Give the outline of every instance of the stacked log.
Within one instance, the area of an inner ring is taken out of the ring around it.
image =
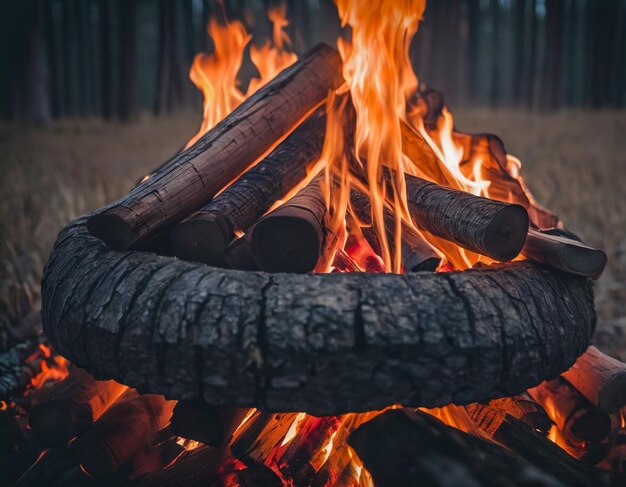
[[[90,218],[88,224],[90,232],[101,239],[110,247],[117,250],[139,247],[158,232],[177,223],[209,202],[215,195],[260,158],[325,100],[329,91],[336,88],[343,82],[340,56],[336,51],[323,43],[308,52],[246,100],[190,148],[176,156],[156,173],[131,191],[128,195]]]

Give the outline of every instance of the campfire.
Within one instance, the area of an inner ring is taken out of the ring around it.
[[[591,283],[604,269],[606,254],[583,243],[553,213],[536,202],[521,175],[521,164],[494,134],[469,134],[458,129],[441,93],[419,84],[408,58],[408,48],[425,10],[425,0],[377,2],[336,0],[341,21],[350,33],[338,41],[338,50],[322,43],[298,58],[290,49],[285,8],[270,8],[273,41],[249,49],[259,74],[243,90],[238,75],[251,39],[241,22],[211,20],[208,26],[215,52],[197,55],[189,74],[204,96],[202,125],[183,151],[142,179],[127,196],[68,225],[61,233],[44,272],[42,318],[47,341],[1,357],[3,419],[7,442],[2,463],[11,482],[76,484],[101,479],[152,485],[336,486],[447,484],[619,485],[626,470],[626,365],[589,346],[596,320]]]

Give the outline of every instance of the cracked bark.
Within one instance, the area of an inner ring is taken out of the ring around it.
[[[63,229],[44,272],[42,310],[44,330],[58,351],[100,379],[114,379],[144,391],[179,399],[202,398],[211,404],[261,408],[277,411],[302,411],[325,415],[377,409],[392,404],[432,407],[452,403],[462,404],[516,394],[567,369],[586,348],[596,323],[590,280],[522,262],[462,272],[411,275],[329,274],[294,275],[226,270],[138,251],[112,251],[86,230],[85,217]]]
[[[161,230],[180,221],[210,201],[216,193],[248,168],[293,129],[313,110],[325,100],[329,91],[336,88],[342,83],[341,60],[338,52],[325,44],[321,44],[307,52],[298,62],[286,69],[245,101],[190,148],[174,157],[151,177],[132,190],[129,194],[92,217],[88,223],[90,231],[116,250],[140,246]]]

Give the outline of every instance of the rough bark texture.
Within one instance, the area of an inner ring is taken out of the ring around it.
[[[592,403],[606,413],[613,413],[626,405],[626,364],[606,355],[592,345],[576,362],[572,368],[562,374],[565,379],[569,382]]]
[[[518,255],[525,243],[529,222],[526,210],[520,205],[508,204],[444,187],[413,176],[406,175],[407,197],[410,212],[415,224],[436,236],[452,241],[465,248],[501,261],[507,261]]]
[[[531,386],[562,373],[587,347],[596,321],[590,280],[542,268],[527,262],[463,272],[410,275],[331,274],[288,275],[224,270],[136,251],[113,251],[87,232],[83,217],[62,230],[46,267],[42,284],[44,331],[59,352],[100,379],[114,379],[139,389],[179,399],[202,397],[209,403],[334,415],[341,412],[373,410],[392,404],[430,406],[471,402],[519,393]]]
[[[273,151],[199,211],[175,227],[172,238],[174,254],[183,259],[215,264],[220,256],[235,237],[234,230],[247,230],[278,200],[282,198],[294,187],[307,176],[307,166],[319,157],[323,146],[326,121],[325,107],[320,107]]]
[[[203,206],[221,189],[245,170],[291,130],[327,97],[328,91],[338,87],[342,81],[340,55],[326,44],[320,44],[302,57],[298,62],[286,69],[245,101],[190,148],[177,156],[153,176],[132,190],[128,195],[90,219],[89,230],[116,250],[139,246],[144,241],[167,226],[178,222]]]

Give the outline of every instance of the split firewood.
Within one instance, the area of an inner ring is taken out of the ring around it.
[[[62,381],[54,385],[40,399],[30,413],[29,421],[34,434],[47,446],[58,446],[87,431],[92,425],[117,398],[128,388],[113,381],[96,381],[87,371],[76,367],[72,367],[68,376]]]
[[[401,249],[401,262],[406,272],[429,271],[434,272],[441,262],[441,257],[434,247],[429,243],[416,231],[403,222],[402,226]],[[359,219],[367,225],[371,225],[371,207],[369,198],[353,189],[350,200],[351,207]],[[391,255],[395,253],[395,238],[394,234],[395,224],[395,219],[393,214],[388,208],[384,208],[384,219],[386,235]],[[381,245],[374,228],[370,226],[362,229],[363,235],[376,253],[381,256]]]
[[[241,487],[283,487],[285,484],[278,474],[268,467],[262,464],[251,466],[238,470],[232,474],[237,485]],[[234,484],[227,482],[220,484],[226,487]]]
[[[248,413],[248,409],[220,406],[212,406],[201,400],[178,401],[174,408],[171,420],[171,430],[175,435],[190,439],[215,447],[223,445],[235,429],[243,420]]]
[[[262,456],[268,448],[272,447],[283,438],[291,426],[297,415],[296,413],[282,413],[256,412],[244,425],[237,434],[237,436],[230,446],[230,450],[232,454],[246,465],[253,465],[263,460]]]
[[[599,442],[605,439],[611,431],[611,420],[608,415],[597,408],[582,395],[566,380],[562,376],[550,381],[545,381],[527,392],[542,406],[564,435],[569,440],[574,444],[578,441]]]
[[[358,266],[351,257],[346,254],[344,250],[338,249],[333,258],[332,266],[335,272],[359,272],[360,270]]]
[[[127,468],[129,478],[133,479],[142,477],[162,470],[186,450],[179,444],[177,437],[172,437],[156,445],[148,444],[143,445],[131,458]]]
[[[528,237],[521,253],[528,258],[535,261],[563,271],[583,276],[597,278],[603,271],[607,261],[607,255],[601,250],[587,246],[578,241],[558,235],[552,235],[531,229],[528,233]]]
[[[257,261],[262,269],[267,272],[280,272],[303,273],[311,272],[315,267],[322,252],[326,233],[325,225],[326,207],[320,187],[320,178],[317,177],[297,194],[275,210],[264,217],[250,229],[250,236],[253,250]]]
[[[248,98],[190,148],[175,157],[154,175],[135,188],[125,197],[91,217],[88,222],[89,231],[115,250],[137,247],[161,230],[180,221],[206,204],[220,191],[261,157],[286,134],[326,99],[329,91],[338,87],[343,81],[340,56],[337,51],[323,43],[311,50]]]
[[[268,211],[274,202],[285,197],[291,189],[306,177],[308,166],[319,158],[323,146],[326,120],[324,105],[311,115],[268,155],[260,162],[246,172],[214,199],[193,215],[175,226],[172,236],[172,243],[175,255],[183,259],[213,264],[235,238],[235,231],[246,231],[264,214]]]
[[[509,414],[526,424],[535,430],[547,435],[553,423],[544,409],[526,393],[523,393],[515,396],[491,400],[486,405],[490,408],[504,414]],[[475,422],[482,422],[480,416],[484,416],[489,409],[483,408],[476,408],[474,404],[465,407]]]
[[[169,421],[175,402],[164,400],[162,396],[148,394],[140,395],[133,391],[128,391],[104,413],[91,429],[77,439],[72,445],[74,451],[81,464],[90,475],[101,476],[115,472],[145,444],[153,441],[156,435]]]
[[[528,215],[525,209],[519,205],[505,203],[440,186],[431,182],[405,174],[409,210],[415,224],[434,235],[453,242],[467,249],[500,261],[507,261],[516,257],[523,248],[528,230]]]
[[[593,404],[606,413],[613,413],[626,405],[626,364],[603,353],[594,346],[590,346],[584,354],[580,356],[572,367],[561,375]]]

